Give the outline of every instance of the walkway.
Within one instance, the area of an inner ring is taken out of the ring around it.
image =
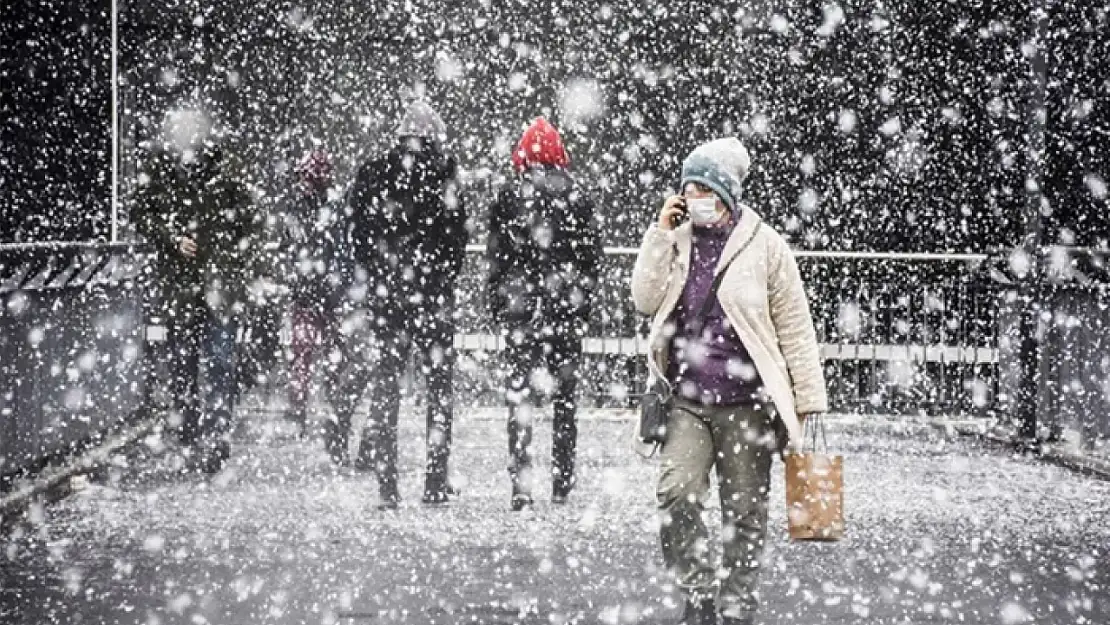
[[[297,442],[288,423],[256,417],[243,427],[234,465],[212,481],[174,475],[172,453],[117,467],[103,484],[90,483],[70,498],[37,514],[33,530],[0,540],[0,623],[88,624],[522,623],[539,625],[669,623],[678,619],[678,604],[658,565],[652,495],[654,467],[628,451],[629,423],[597,418],[582,420],[582,487],[571,504],[557,509],[544,500],[532,514],[507,513],[507,476],[503,468],[504,427],[493,414],[473,414],[459,420],[455,464],[463,496],[447,509],[419,506],[420,417],[404,418],[405,505],[397,512],[375,510],[375,488],[365,476],[332,470],[318,443]],[[847,456],[846,472],[849,537],[838,544],[791,544],[785,538],[780,465],[775,466],[771,543],[762,587],[764,624],[1106,624],[1110,616],[1110,484],[978,446],[968,439],[950,439],[927,427],[885,425],[840,425],[830,441]]]

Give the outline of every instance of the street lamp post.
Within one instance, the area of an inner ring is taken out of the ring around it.
[[[111,121],[111,147],[110,151],[111,165],[111,189],[110,242],[115,243],[119,238],[119,147],[120,143],[119,122],[119,62],[118,4],[116,0],[111,0],[110,12],[111,16],[111,103],[110,107]]]
[[[1024,249],[1028,256],[1028,269],[1019,292],[1020,317],[1018,354],[1020,377],[1017,389],[1015,417],[1018,425],[1015,447],[1023,451],[1039,451],[1040,446],[1038,414],[1040,404],[1043,324],[1052,320],[1043,318],[1047,308],[1043,257],[1041,251],[1043,243],[1044,169],[1046,139],[1047,93],[1046,23],[1048,14],[1042,3],[1038,2],[1031,14],[1033,32],[1027,114],[1027,162],[1025,186],[1024,227]]]

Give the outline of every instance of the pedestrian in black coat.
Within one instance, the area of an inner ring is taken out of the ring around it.
[[[445,503],[451,492],[447,480],[452,425],[453,367],[455,362],[453,309],[455,284],[464,258],[467,236],[465,207],[459,193],[457,161],[442,149],[446,125],[428,104],[418,100],[409,106],[397,132],[397,143],[387,153],[361,165],[348,199],[352,210],[352,248],[357,265],[355,295],[360,295],[366,321],[355,335],[355,352],[362,350],[361,362],[352,366],[350,402],[339,412],[331,448],[345,450],[353,410],[364,390],[370,393],[370,415],[356,466],[377,471],[383,507],[395,507],[399,499],[397,480],[397,427],[401,380],[410,356],[415,355],[420,372],[425,376],[427,389],[427,456],[424,503]]]
[[[180,434],[192,457],[190,466],[211,473],[221,470],[231,451],[229,438],[235,406],[236,332],[245,306],[251,261],[260,224],[246,186],[242,164],[225,148],[217,134],[191,130],[204,125],[179,123],[169,116],[167,135],[183,125],[190,133],[151,150],[144,159],[133,211],[136,229],[156,250],[158,284],[168,336],[172,382],[171,395],[180,411]],[[185,111],[196,119],[207,120],[199,113]],[[200,386],[202,368],[206,385]]]
[[[505,395],[509,411],[508,428],[513,510],[520,510],[532,504],[530,471],[531,466],[532,413],[547,396],[553,396],[554,420],[552,472],[554,502],[564,503],[575,485],[576,425],[576,389],[583,339],[598,278],[601,251],[596,235],[593,204],[567,171],[569,161],[557,130],[541,117],[528,128],[512,158],[517,175],[500,192],[490,211],[488,255],[490,264],[488,298],[493,318],[501,324],[506,343],[510,374]]]

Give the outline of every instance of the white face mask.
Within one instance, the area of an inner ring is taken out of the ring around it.
[[[717,200],[714,198],[691,198],[686,200],[686,205],[691,219],[694,224],[701,225],[712,224],[719,220],[720,216],[717,209]]]

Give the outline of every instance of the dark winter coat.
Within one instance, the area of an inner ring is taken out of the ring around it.
[[[325,192],[307,193],[297,188],[286,202],[281,217],[283,222],[280,246],[282,259],[282,277],[290,291],[293,303],[298,307],[330,314],[337,308],[348,286],[349,276],[346,221],[342,206],[329,201]]]
[[[467,236],[465,207],[458,187],[456,162],[432,141],[402,141],[396,148],[362,166],[350,191],[349,202],[352,209],[352,249],[354,257],[366,274],[366,302],[370,312],[393,328],[407,324],[422,314],[437,314],[453,305],[455,284],[464,259]]]
[[[186,166],[175,154],[165,151],[153,151],[147,159],[136,196],[133,216],[136,229],[156,248],[157,268],[164,304],[170,307],[188,306],[202,298],[215,313],[239,313],[246,298],[248,274],[261,222],[253,212],[241,165],[232,157],[225,155],[219,147],[200,152],[195,162]],[[183,235],[195,240],[198,250],[195,258],[186,257],[179,251],[179,240]]]
[[[531,168],[502,188],[490,212],[488,251],[490,270],[487,295],[491,314],[495,320],[515,326],[528,325],[534,326],[581,327],[588,319],[597,285],[602,253],[597,236],[593,204],[564,168]]]

